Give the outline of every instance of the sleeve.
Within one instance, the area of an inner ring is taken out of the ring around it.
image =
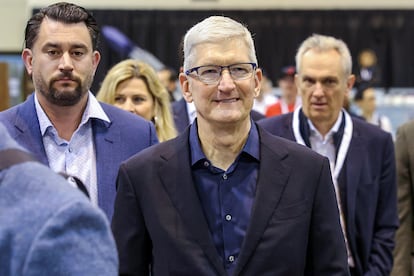
[[[412,188],[413,184],[411,180],[410,163],[408,152],[408,144],[406,132],[404,127],[400,127],[397,131],[396,143],[395,147],[396,153],[397,175],[397,183],[398,191],[397,189],[398,201],[398,214],[400,222],[400,226],[396,233],[396,246],[394,250],[394,265],[391,276],[411,275],[411,252],[412,244],[411,227],[413,222],[412,197],[413,193]]]
[[[36,236],[28,252],[23,268],[23,275],[117,275],[118,265],[118,260],[115,243],[110,228],[109,224],[105,216],[100,210],[93,206],[87,201],[78,201],[74,203],[69,203],[58,209],[53,216],[48,219]]]
[[[329,166],[328,160],[325,158],[315,194],[312,215],[312,220],[310,232],[310,240],[307,264],[307,271],[306,275],[315,275],[338,276],[349,275],[347,259],[347,253],[343,234],[340,222],[339,212]]]
[[[112,220],[112,229],[119,253],[120,267],[119,271],[121,275],[149,275],[149,270],[151,259],[151,244],[149,236],[145,226],[144,219],[138,201],[137,195],[127,171],[125,165],[121,165],[118,176],[117,183],[117,193],[115,201],[114,214]]]

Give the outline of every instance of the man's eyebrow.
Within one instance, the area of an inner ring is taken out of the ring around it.
[[[49,47],[52,48],[61,48],[62,46],[63,45],[59,43],[49,42],[47,43],[42,47],[45,48]],[[88,46],[82,43],[73,43],[75,44],[70,44],[70,48],[72,49],[73,48],[80,48],[87,49],[88,47]]]

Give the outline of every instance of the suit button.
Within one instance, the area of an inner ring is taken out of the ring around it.
[[[228,261],[232,263],[233,261],[234,263],[235,257],[232,255],[231,255],[228,257]]]
[[[226,221],[231,221],[232,217],[230,214],[227,214],[225,217]]]

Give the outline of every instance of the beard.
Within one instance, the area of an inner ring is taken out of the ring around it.
[[[72,72],[64,72],[58,76],[51,79],[48,85],[39,75],[35,80],[36,85],[37,83],[36,90],[38,91],[46,98],[48,102],[58,106],[72,106],[78,103],[82,98],[82,97],[88,93],[90,85],[91,85],[93,76],[91,75],[86,77],[83,84],[82,81],[79,77],[73,76]],[[53,85],[58,81],[65,78],[72,81],[77,83],[75,89],[68,85],[58,89]]]

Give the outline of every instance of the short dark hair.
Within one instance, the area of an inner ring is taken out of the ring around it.
[[[28,21],[25,30],[25,47],[31,49],[36,40],[37,39],[41,23],[42,23],[43,19],[47,17],[54,20],[68,24],[84,22],[89,32],[91,37],[93,50],[98,49],[100,31],[97,23],[93,15],[84,8],[74,4],[65,2],[60,2],[48,6],[42,9],[37,13],[32,16]]]

